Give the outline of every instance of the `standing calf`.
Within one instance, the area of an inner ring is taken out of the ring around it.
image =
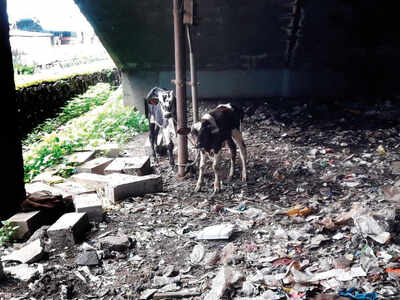
[[[160,133],[160,129],[163,139],[163,143],[167,146],[170,165],[174,165],[174,160],[173,151],[174,147],[173,140],[176,136],[176,98],[172,90],[165,90],[157,87],[153,87],[145,98],[146,104],[148,108],[147,116],[149,120],[149,127],[150,131],[149,136],[153,157],[156,158],[158,136]]]
[[[231,162],[228,180],[232,179],[234,172],[236,153],[236,149],[238,146],[240,155],[242,168],[242,182],[247,182],[247,172],[246,165],[247,153],[240,129],[240,125],[244,114],[241,109],[230,104],[224,104],[218,106],[214,109],[203,115],[200,122],[193,124],[191,129],[179,129],[178,134],[188,134],[190,132],[196,148],[200,150],[200,163],[198,180],[195,189],[197,193],[202,185],[205,166],[205,161],[206,155],[213,157],[213,163],[212,165],[215,176],[214,185],[214,193],[218,193],[221,189],[220,182],[220,175],[219,164],[222,148],[225,143],[229,146],[231,154]]]

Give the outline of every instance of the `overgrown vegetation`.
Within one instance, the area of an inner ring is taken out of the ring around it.
[[[33,66],[17,64],[14,65],[14,70],[17,74],[26,75],[30,75],[34,74],[35,70],[35,67]]]
[[[13,240],[14,234],[16,230],[17,230],[19,226],[13,226],[7,221],[1,221],[2,225],[2,227],[0,227],[0,245]]]
[[[69,176],[74,169],[67,165],[66,156],[72,153],[73,151],[86,146],[97,146],[109,142],[125,143],[131,138],[139,132],[148,131],[148,123],[146,118],[131,107],[125,107],[122,102],[122,91],[119,89],[111,94],[111,88],[109,84],[102,83],[90,88],[85,94],[71,100],[65,107],[58,117],[47,121],[36,129],[24,142],[24,160],[25,182],[29,182],[38,174],[48,168],[58,165],[58,173],[63,176]]]

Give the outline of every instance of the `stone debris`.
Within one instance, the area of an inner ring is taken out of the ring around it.
[[[90,173],[102,175],[106,175],[105,174],[104,170],[112,163],[114,159],[105,157],[99,157],[88,161],[85,163],[77,167],[77,172],[82,173]]]
[[[88,249],[89,250],[85,250],[78,256],[76,261],[77,265],[84,266],[95,266],[99,264],[99,261],[98,256],[96,250]]]
[[[8,219],[9,224],[13,226],[18,226],[14,234],[14,238],[16,239],[20,239],[29,238],[30,235],[37,229],[42,225],[41,220],[41,212],[39,211],[33,211],[31,212],[23,212],[15,214],[15,215]]]
[[[3,261],[16,261],[29,264],[32,263],[39,261],[44,257],[45,253],[40,239],[36,239],[36,240],[15,251],[8,255],[1,257],[2,262]]]
[[[26,243],[0,246],[3,268],[6,277],[11,277],[10,268],[19,268],[29,275],[21,278],[29,283],[5,280],[0,293],[0,298],[22,297],[36,299],[87,299],[225,299],[248,300],[289,299],[344,300],[356,293],[365,299],[398,299],[400,295],[398,285],[400,278],[400,179],[399,175],[400,147],[399,107],[389,102],[358,109],[355,103],[347,104],[351,109],[336,102],[324,104],[300,104],[267,102],[250,102],[243,123],[243,134],[248,153],[248,182],[244,185],[239,178],[240,164],[236,165],[234,180],[226,182],[229,169],[229,151],[223,150],[221,162],[221,193],[212,195],[212,169],[205,170],[204,189],[199,193],[194,192],[197,176],[188,173],[184,181],[178,180],[166,157],[162,157],[151,167],[156,173],[147,178],[155,187],[145,192],[146,184],[137,182],[141,176],[114,173],[107,175],[76,173],[73,180],[97,192],[91,194],[114,204],[103,208],[104,219],[85,223],[86,227],[80,234],[81,244],[73,239],[74,226],[63,226],[63,234],[47,237],[42,230],[37,231],[45,255],[39,263],[19,264],[3,259],[38,239],[33,239]],[[119,150],[120,155],[141,156],[143,136],[136,151],[133,139],[126,151]],[[399,118],[385,119],[384,114],[393,109]],[[46,178],[35,183],[55,189]],[[196,156],[196,150],[189,148],[190,159]],[[54,239],[58,240],[58,247],[51,245]]]
[[[84,151],[80,152],[76,152],[67,157],[67,160],[68,164],[73,165],[80,165],[85,163],[90,160],[94,157],[95,153],[94,151]]]
[[[54,247],[65,247],[74,245],[83,238],[83,234],[85,233],[89,226],[87,213],[66,213],[57,220],[53,225],[48,228],[47,233]]]
[[[141,176],[150,174],[151,171],[150,166],[150,156],[143,156],[141,157],[127,157],[115,158],[112,163],[107,166],[104,171],[105,174],[120,173],[131,175]]]
[[[126,235],[119,235],[117,236],[107,236],[100,239],[99,240],[99,244],[101,249],[107,249],[111,251],[125,251],[131,247],[132,247],[134,243],[133,242],[131,238]]]
[[[233,232],[235,228],[235,226],[236,225],[227,223],[228,224],[220,224],[207,227],[200,231],[196,233],[196,235],[197,239],[204,240],[225,240],[229,239]]]
[[[115,173],[109,175],[110,181],[106,183],[105,190],[105,197],[112,203],[114,203],[125,199],[131,197],[160,192],[163,190],[163,186],[161,176],[152,174],[143,176],[137,176]]]
[[[87,213],[88,219],[90,221],[101,222],[103,219],[103,211],[102,202],[100,198],[98,197],[97,193],[89,193],[87,194],[83,194],[74,196],[73,200],[76,212],[82,212]]]
[[[30,266],[27,264],[21,264],[13,266],[7,267],[4,268],[4,272],[6,275],[9,274],[14,278],[24,282],[28,282],[39,276],[39,269],[36,267]]]

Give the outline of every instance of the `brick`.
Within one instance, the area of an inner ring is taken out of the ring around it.
[[[97,174],[87,173],[79,173],[70,177],[69,179],[73,181],[94,189],[103,188],[109,179],[106,176]]]
[[[15,226],[20,226],[18,227],[20,228],[16,229],[14,237],[17,239],[23,239],[28,237],[33,234],[35,230],[39,228],[42,225],[41,220],[41,212],[39,211],[33,211],[31,212],[24,212],[18,213],[8,219],[10,225]]]
[[[127,157],[117,158],[108,166],[104,169],[105,174],[118,173],[141,176],[146,175],[150,173],[150,156],[141,156],[139,157]]]
[[[154,175],[154,174],[142,176],[136,176],[116,173],[105,176],[110,179],[110,180],[105,187],[105,196],[110,203],[114,203],[132,196],[137,196],[152,193],[158,192],[162,191],[163,186],[162,183],[162,179],[160,175]]]
[[[76,152],[72,154],[67,157],[68,164],[77,164],[79,165],[84,163],[93,158],[95,154],[95,151],[84,151],[82,152]]]
[[[86,194],[78,195],[74,197],[74,201],[75,211],[78,212],[86,212],[88,216],[89,221],[101,222],[103,219],[103,213],[102,202],[101,200],[96,193],[89,193],[91,194]]]
[[[57,220],[47,231],[49,237],[53,246],[59,248],[72,246],[81,240],[84,234],[89,227],[88,217],[86,213],[66,213]]]
[[[104,175],[104,170],[113,160],[113,158],[99,157],[92,160],[90,160],[85,163],[77,168],[78,173],[91,173],[95,174]]]

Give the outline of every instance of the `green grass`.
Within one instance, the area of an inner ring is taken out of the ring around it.
[[[48,168],[59,165],[59,174],[65,176],[69,176],[74,169],[66,164],[66,156],[78,149],[87,146],[97,146],[109,142],[116,142],[122,144],[126,142],[140,132],[148,131],[148,123],[146,118],[132,107],[125,107],[122,102],[122,91],[119,89],[111,94],[111,87],[107,84],[99,84],[89,89],[84,95],[75,98],[68,103],[63,111],[57,118],[47,121],[36,129],[34,135],[29,136],[23,143],[25,148],[24,155],[24,160],[25,182],[30,182],[34,177]]]

